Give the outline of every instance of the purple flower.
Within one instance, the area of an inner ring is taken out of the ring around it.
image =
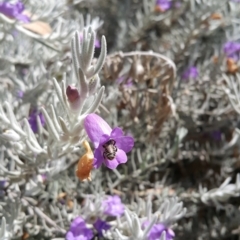
[[[240,3],[240,0],[230,0],[231,2]]]
[[[47,175],[46,174],[37,175],[39,176],[39,181],[41,182],[45,182],[47,179]]]
[[[31,111],[29,115],[28,121],[31,127],[33,132],[36,133],[38,132],[37,117],[38,116],[39,116],[41,124],[43,127],[45,124],[45,120],[43,114],[36,109],[35,109]]]
[[[210,135],[213,139],[217,141],[221,141],[222,137],[222,135],[221,131],[217,130],[213,131],[210,133]]]
[[[87,228],[85,221],[80,217],[76,217],[72,222],[70,226],[70,228],[66,235],[66,240],[91,240],[93,237],[94,236],[92,230]]]
[[[30,22],[30,18],[22,13],[24,10],[24,4],[19,0],[18,0],[14,3],[7,1],[5,1],[0,3],[0,13],[2,13],[7,16],[11,18],[14,18],[23,22],[26,23]]]
[[[95,223],[93,225],[97,231],[100,238],[101,237],[103,236],[103,230],[107,231],[108,230],[112,227],[107,223],[107,222],[100,219],[97,219]]]
[[[84,121],[84,127],[87,133],[95,148],[94,155],[94,162],[93,164],[95,168],[99,168],[103,162],[109,169],[114,169],[120,164],[127,162],[127,157],[126,153],[128,153],[133,148],[134,144],[134,140],[132,137],[123,135],[123,131],[117,127],[113,129],[99,116],[96,114],[88,114]]]
[[[127,88],[132,86],[133,85],[133,81],[132,78],[125,79],[127,78],[123,76],[122,76],[118,78],[117,77],[116,83],[119,85],[123,83],[124,86],[127,87]]]
[[[73,86],[69,85],[66,90],[66,94],[70,105],[73,110],[77,110],[80,104],[81,104],[81,100],[79,92],[77,88]]]
[[[156,2],[157,8],[158,6],[160,10],[164,12],[168,10],[172,7],[172,0],[157,0]]]
[[[105,200],[104,200],[102,204],[104,209],[104,214],[108,215],[109,216],[121,216],[124,212],[124,206],[121,201],[120,197],[116,195],[112,196],[110,196]]]
[[[240,57],[240,43],[236,42],[234,42],[228,41],[230,42],[226,42],[223,47],[224,52],[226,55],[226,56],[235,60],[238,61]]]
[[[174,232],[170,229],[165,226],[164,224],[160,223],[158,224],[154,224],[148,234],[148,240],[159,240],[161,236],[164,231],[166,232],[166,240],[172,240],[175,236]],[[144,228],[146,228],[149,223],[147,222],[146,221],[143,225]]]
[[[6,183],[6,180],[0,180],[0,188],[4,188]]]
[[[100,48],[101,47],[101,43],[100,43],[99,39],[96,38],[95,42],[95,46],[96,48]]]
[[[20,90],[18,90],[17,93],[17,97],[21,99],[22,97],[23,99],[24,93],[24,92]]]
[[[0,180],[0,197],[2,197],[6,194],[5,193],[4,189],[6,184],[6,180]]]
[[[183,73],[182,78],[182,79],[187,80],[191,79],[189,78],[193,79],[196,79],[198,77],[199,73],[197,67],[193,66],[191,67],[190,67]]]

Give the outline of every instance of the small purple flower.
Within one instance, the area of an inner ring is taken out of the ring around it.
[[[154,224],[151,229],[149,233],[148,234],[148,240],[159,240],[161,236],[164,231],[166,232],[166,240],[172,240],[175,236],[174,232],[170,229],[165,226],[164,224],[160,223],[158,224]],[[144,228],[146,228],[149,223],[147,222],[146,221],[143,225]]]
[[[240,43],[236,42],[234,42],[228,41],[230,42],[226,42],[223,47],[224,53],[225,53],[227,57],[234,59],[236,61],[238,61],[240,57]]]
[[[118,127],[112,129],[101,117],[96,114],[88,114],[84,121],[84,127],[86,131],[88,136],[92,142],[95,148],[94,155],[94,162],[93,164],[95,168],[99,168],[103,162],[109,169],[114,169],[120,164],[127,162],[127,157],[126,153],[128,153],[133,148],[134,144],[134,140],[132,137],[123,135],[123,131]]]
[[[36,109],[35,109],[31,111],[29,115],[28,121],[31,127],[33,132],[36,133],[38,132],[37,117],[38,116],[39,116],[41,124],[43,127],[45,124],[45,120],[43,114]]]
[[[222,137],[222,135],[221,131],[217,130],[213,131],[210,133],[210,135],[213,139],[217,141],[221,141]]]
[[[17,98],[18,98],[22,99],[24,95],[24,92],[20,90],[18,90],[17,93]]]
[[[66,90],[66,94],[68,99],[68,101],[70,105],[73,110],[77,110],[81,103],[81,100],[79,92],[77,88],[73,86],[69,85]]]
[[[97,230],[99,238],[100,237],[104,236],[103,235],[103,230],[107,231],[108,230],[112,227],[107,223],[107,222],[100,219],[97,219],[95,223],[93,225],[96,230]]]
[[[182,75],[182,79],[187,80],[192,79],[196,79],[198,77],[199,73],[197,67],[193,66],[191,67],[189,67]]]
[[[66,90],[66,94],[68,98],[69,102],[73,103],[74,102],[80,97],[78,90],[76,87],[72,86],[69,85]]]
[[[70,228],[66,235],[66,240],[91,240],[93,237],[94,236],[92,230],[88,228],[87,227],[85,221],[80,217],[76,217],[72,222],[70,226]]]
[[[240,3],[240,0],[230,0],[231,2]]]
[[[116,195],[112,196],[110,196],[105,200],[104,200],[102,204],[104,209],[104,214],[108,215],[109,216],[115,216],[113,217],[121,216],[124,212],[124,206],[121,201],[120,197]]]
[[[0,180],[0,188],[4,188],[6,183],[6,180]]]
[[[159,7],[160,10],[164,12],[168,10],[172,7],[172,0],[157,0],[156,2],[156,6]]]
[[[7,1],[5,1],[0,3],[0,13],[2,13],[7,16],[11,18],[14,18],[23,22],[26,23],[30,22],[30,18],[22,13],[23,12],[25,8],[24,9],[24,4],[19,0],[18,0],[14,3]]]
[[[0,197],[2,197],[6,194],[5,193],[4,189],[6,184],[6,180],[0,180]]]
[[[95,42],[95,46],[96,48],[100,48],[101,46],[100,40],[96,38]]]
[[[133,84],[133,79],[131,78],[126,79],[126,77],[122,76],[118,78],[117,77],[116,83],[119,85],[123,83],[124,86],[127,87],[127,88],[132,86]]]

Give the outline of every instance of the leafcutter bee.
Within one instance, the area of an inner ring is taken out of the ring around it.
[[[117,147],[114,145],[116,145],[116,141],[112,139],[110,139],[110,140],[106,142],[103,146],[104,150],[103,155],[105,159],[112,160],[115,158],[117,150]]]

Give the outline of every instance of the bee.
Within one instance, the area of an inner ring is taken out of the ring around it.
[[[228,58],[227,61],[227,71],[230,73],[234,74],[238,71],[239,67],[238,66],[234,60],[235,59]]]
[[[114,145],[116,145],[116,141],[112,139],[110,139],[110,140],[106,142],[103,146],[104,150],[103,155],[105,159],[112,160],[115,158],[117,150],[117,147]]]
[[[84,148],[85,146],[86,152],[80,159],[78,163],[78,166],[76,172],[77,177],[82,181],[86,179],[89,180],[91,180],[91,171],[93,168],[93,162],[94,156],[90,147],[89,143],[85,140],[83,143]]]

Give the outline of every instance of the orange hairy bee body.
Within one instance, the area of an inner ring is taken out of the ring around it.
[[[235,63],[234,59],[230,58],[227,58],[227,71],[230,73],[235,74],[238,70],[238,66],[236,62]]]
[[[210,17],[211,19],[216,20],[221,20],[222,19],[222,15],[219,13],[213,13]]]
[[[86,180],[84,179],[91,180],[91,171],[93,168],[93,162],[94,156],[89,144],[86,140],[83,143],[84,148],[85,146],[86,152],[81,158],[80,158],[77,166],[76,175],[81,181]]]

